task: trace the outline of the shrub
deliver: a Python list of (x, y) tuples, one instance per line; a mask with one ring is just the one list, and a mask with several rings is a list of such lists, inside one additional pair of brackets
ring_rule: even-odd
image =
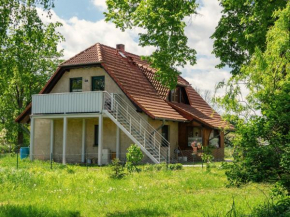
[(144, 167), (144, 171), (153, 171), (154, 169), (153, 165), (149, 164), (146, 164)]
[(169, 164), (168, 167), (169, 170), (182, 170), (183, 169), (183, 165), (179, 163), (175, 164)]
[(115, 158), (113, 161), (112, 159), (111, 170), (110, 178), (119, 179), (123, 178), (125, 175), (123, 166), (118, 158)]
[(143, 157), (143, 154), (141, 150), (137, 145), (133, 144), (126, 150), (128, 151), (126, 155), (127, 160), (126, 165), (127, 170), (131, 173), (135, 171), (139, 172), (139, 168), (138, 170), (137, 166), (141, 161)]
[(269, 201), (263, 205), (256, 208), (255, 208), (251, 214), (251, 216), (264, 217), (274, 217), (272, 216), (281, 217), (286, 217), (290, 216), (290, 197), (286, 197), (284, 198), (283, 198), (274, 203), (273, 201)]

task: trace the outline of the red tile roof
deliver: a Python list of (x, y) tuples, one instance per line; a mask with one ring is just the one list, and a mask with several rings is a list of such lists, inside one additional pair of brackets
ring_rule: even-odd
[[(103, 67), (126, 95), (149, 116), (155, 119), (164, 119), (180, 121), (187, 121), (195, 119), (205, 124), (216, 128), (225, 126), (225, 122), (223, 122), (220, 116), (215, 112), (211, 108), (198, 94), (190, 85), (187, 81), (180, 76), (178, 78), (178, 84), (184, 86), (189, 98), (190, 105), (179, 103), (175, 103), (167, 102), (167, 97), (169, 90), (154, 79), (155, 69), (151, 68), (149, 64), (138, 56), (128, 52), (124, 52), (125, 57), (114, 48), (97, 43), (64, 62), (59, 66), (57, 70), (45, 86), (40, 93), (46, 93), (50, 91), (52, 87), (62, 75), (62, 68), (76, 65), (99, 64)], [(18, 123), (26, 115), (30, 112), (29, 106), (16, 120)]]

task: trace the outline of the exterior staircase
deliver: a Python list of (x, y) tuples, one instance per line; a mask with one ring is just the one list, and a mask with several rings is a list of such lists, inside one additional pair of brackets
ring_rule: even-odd
[(137, 112), (135, 108), (130, 105), (121, 95), (115, 94), (111, 94), (107, 92), (104, 92), (103, 105), (103, 113), (107, 115), (132, 141), (141, 148), (142, 151), (155, 163), (169, 162), (170, 156), (170, 143), (155, 129)]

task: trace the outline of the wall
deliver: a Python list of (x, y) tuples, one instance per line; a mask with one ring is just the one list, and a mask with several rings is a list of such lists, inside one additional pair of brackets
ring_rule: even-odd
[[(82, 119), (74, 119), (68, 118), (67, 133), (66, 160), (68, 163), (72, 163), (81, 162), (82, 144)], [(50, 120), (46, 119), (35, 119), (35, 126), (34, 151), (35, 159), (50, 160)], [(94, 145), (94, 126), (98, 124), (98, 118), (91, 118), (86, 120), (86, 141), (85, 139), (87, 157), (97, 159), (98, 153), (98, 147)], [(103, 118), (103, 148), (108, 148), (112, 152), (116, 152), (116, 125), (108, 118)], [(63, 119), (55, 119), (53, 156), (55, 161), (60, 162), (62, 161), (63, 145)], [(121, 154), (120, 159), (124, 161), (125, 157), (127, 148), (134, 143), (120, 130), (120, 152)]]
[[(178, 146), (178, 122), (170, 121), (165, 121), (165, 123), (164, 124), (169, 126), (169, 133), (170, 151), (170, 156), (171, 158), (174, 157), (174, 148), (175, 150)], [(153, 120), (152, 118), (148, 117), (148, 121), (153, 127), (155, 129), (159, 128), (162, 125), (163, 121), (161, 120)], [(158, 132), (161, 134), (162, 132), (161, 128)]]
[(82, 77), (82, 86), (83, 92), (86, 91), (91, 91), (92, 89), (92, 77), (97, 76), (105, 76), (105, 90), (109, 92), (109, 93), (113, 93), (124, 94), (114, 81), (105, 71), (105, 70), (99, 67), (91, 67), (89, 68), (85, 68), (71, 69), (70, 71), (66, 71), (51, 91), (51, 93), (61, 93), (70, 92), (70, 78)]
[(35, 119), (35, 124), (34, 139), (34, 143), (33, 154), (35, 159), (48, 160), (50, 159), (50, 120), (46, 119)]

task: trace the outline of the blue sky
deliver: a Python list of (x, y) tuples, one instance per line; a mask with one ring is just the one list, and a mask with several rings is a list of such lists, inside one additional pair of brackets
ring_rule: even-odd
[[(95, 43), (99, 42), (114, 47), (119, 43), (125, 44), (126, 50), (141, 55), (148, 55), (155, 49), (151, 47), (141, 48), (138, 44), (138, 34), (142, 29), (137, 28), (123, 32), (116, 28), (114, 24), (105, 22), (103, 13), (106, 9), (105, 0), (56, 0), (52, 18), (50, 21), (47, 17), (43, 16), (44, 22), (52, 22), (59, 21), (64, 25), (58, 29), (64, 36), (66, 41), (60, 44), (59, 49), (64, 49), (64, 58), (67, 59)], [(210, 38), (217, 25), (221, 15), (221, 8), (217, 0), (196, 0), (199, 4), (198, 11), (198, 15), (186, 18), (187, 25), (185, 32), (188, 38), (188, 45), (197, 51), (197, 64), (193, 66), (188, 65), (180, 69), (182, 76), (186, 78), (194, 87), (203, 90), (209, 90), (214, 92), (214, 88), (217, 82), (230, 78), (230, 74), (228, 69), (216, 69), (215, 67), (220, 61), (212, 54), (213, 42)]]
[(104, 16), (102, 12), (99, 8), (95, 6), (94, 2), (90, 0), (55, 0), (55, 6), (54, 10), (59, 17), (63, 19), (67, 19), (67, 20), (74, 16), (78, 17), (80, 19), (88, 20), (94, 22), (104, 18)]

